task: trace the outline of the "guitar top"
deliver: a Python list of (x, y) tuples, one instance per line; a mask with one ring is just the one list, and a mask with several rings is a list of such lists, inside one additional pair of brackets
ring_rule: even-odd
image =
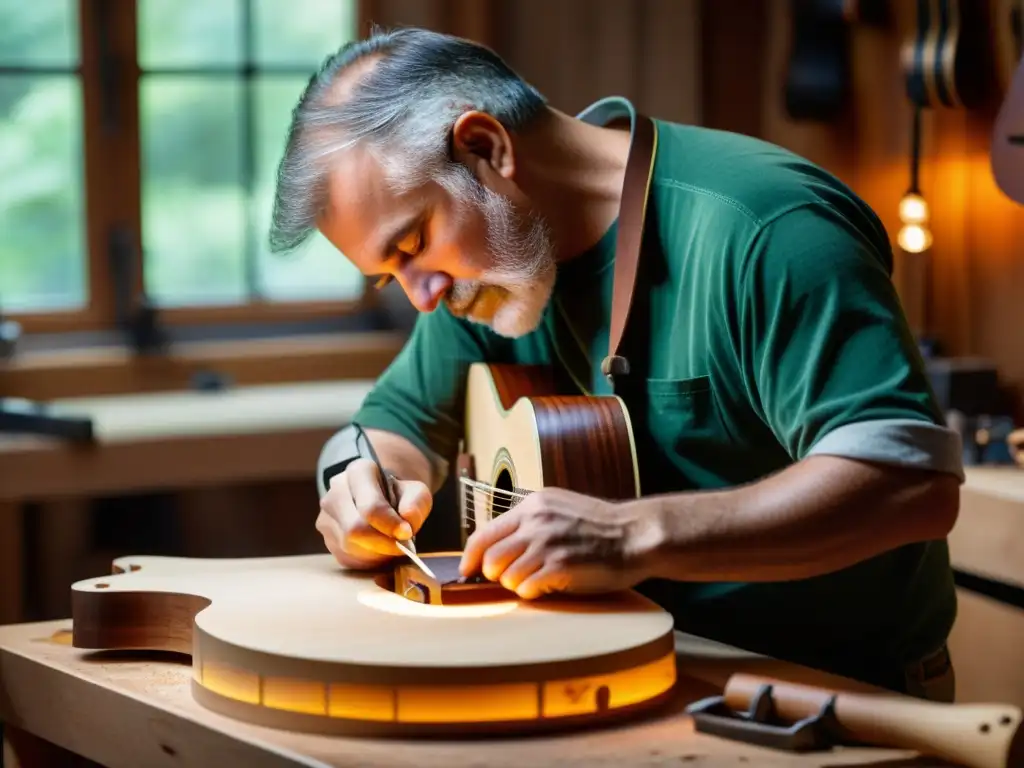
[(115, 575), (81, 581), (72, 586), (73, 646), (91, 649), (144, 649), (191, 654), (194, 672), (193, 695), (200, 704), (238, 719), (295, 730), (330, 733), (389, 734), (534, 730), (616, 718), (659, 702), (669, 695), (676, 677), (672, 616), (634, 591), (586, 599), (546, 599), (530, 603), (506, 597), (437, 605), (414, 602), (394, 592), (391, 572), (355, 572), (340, 568), (329, 554), (291, 557), (244, 559), (123, 558), (115, 561)]

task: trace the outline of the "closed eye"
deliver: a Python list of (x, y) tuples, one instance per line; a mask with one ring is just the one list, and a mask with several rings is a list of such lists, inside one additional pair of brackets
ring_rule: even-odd
[[(418, 228), (408, 233), (397, 245), (394, 250), (393, 259), (397, 261), (402, 265), (419, 255), (424, 248), (424, 240), (422, 230)], [(379, 277), (374, 284), (374, 290), (381, 290), (394, 280), (393, 274), (386, 274)]]

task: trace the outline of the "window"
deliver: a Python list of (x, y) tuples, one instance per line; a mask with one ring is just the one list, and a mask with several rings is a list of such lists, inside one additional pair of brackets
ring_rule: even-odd
[(76, 7), (70, 0), (50, 0), (28, 3), (17, 0), (0, 0), (0, 235), (0, 309), (8, 313), (80, 309), (87, 303), (88, 291), (83, 184), (83, 105)]
[(304, 85), (325, 56), (356, 35), (359, 0), (0, 0), (0, 277), (0, 312), (20, 320), (27, 331), (112, 328), (144, 293), (166, 323), (180, 325), (336, 315), (370, 300), (363, 277), (319, 235), (300, 253), (287, 256), (269, 255), (265, 244), (276, 171), (291, 111)]

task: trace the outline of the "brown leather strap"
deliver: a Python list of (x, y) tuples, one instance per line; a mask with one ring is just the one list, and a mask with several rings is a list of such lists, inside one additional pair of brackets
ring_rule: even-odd
[(626, 166), (620, 203), (615, 259), (608, 356), (602, 362), (602, 373), (613, 383), (616, 376), (629, 374), (629, 362), (619, 351), (633, 298), (640, 259), (649, 189), (653, 173), (655, 149), (657, 138), (654, 123), (649, 117), (638, 113)]

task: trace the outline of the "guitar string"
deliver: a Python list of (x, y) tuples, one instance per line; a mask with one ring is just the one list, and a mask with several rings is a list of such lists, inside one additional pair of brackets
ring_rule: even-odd
[[(490, 503), (484, 502), (484, 506), (504, 512), (507, 511), (516, 506), (517, 501), (507, 502), (494, 502), (493, 499)], [(464, 503), (468, 506), (473, 506), (475, 511), (475, 506), (476, 500), (470, 498), (468, 499), (464, 499)]]
[[(488, 507), (492, 513), (500, 514), (509, 511), (512, 507), (503, 507), (492, 505)], [(476, 520), (475, 516), (477, 511), (474, 507), (471, 509), (467, 508), (467, 519)]]
[[(499, 499), (483, 499), (482, 502), (486, 505), (506, 511), (517, 505), (521, 500), (519, 499), (505, 500)], [(472, 498), (464, 498), (463, 501), (467, 504), (472, 504), (476, 503), (476, 499)]]
[(529, 495), (530, 491), (510, 491), (499, 487), (486, 484), (480, 481), (473, 480), (468, 478), (459, 478), (459, 483), (476, 491), (477, 490), (492, 494), (499, 493), (522, 499)]

